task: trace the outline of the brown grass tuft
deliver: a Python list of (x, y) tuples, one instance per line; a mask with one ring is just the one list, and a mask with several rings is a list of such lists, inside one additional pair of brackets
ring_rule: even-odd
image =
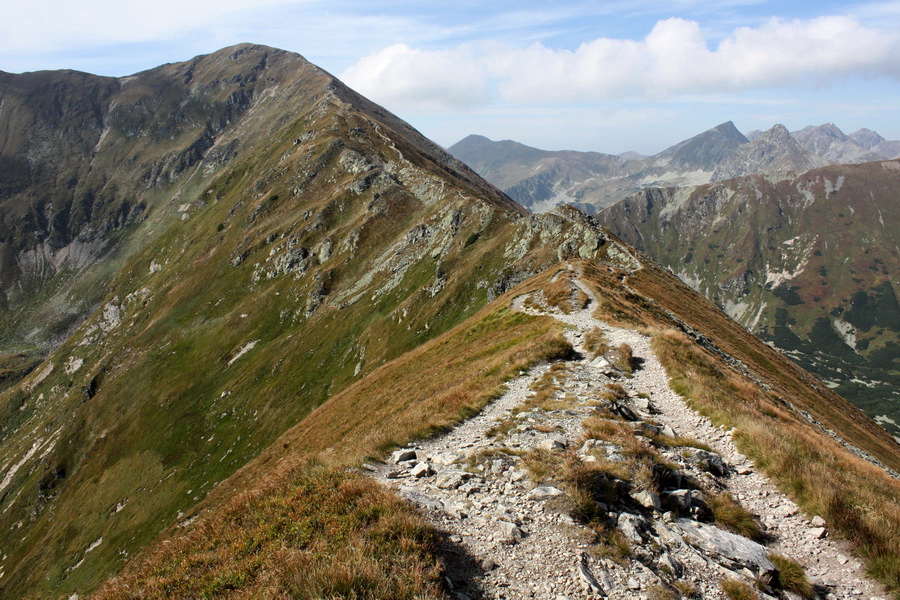
[(815, 591), (812, 585), (808, 579), (805, 571), (801, 565), (789, 557), (775, 553), (770, 553), (769, 558), (778, 570), (778, 576), (781, 588), (794, 593), (806, 600), (812, 600), (815, 596)]
[(730, 600), (759, 600), (759, 595), (751, 586), (746, 583), (736, 579), (729, 578), (720, 581), (720, 587), (725, 595)]
[(759, 524), (750, 512), (745, 509), (727, 493), (711, 494), (706, 497), (707, 503), (713, 515), (714, 521), (723, 528), (740, 535), (758, 541), (763, 540), (764, 534)]

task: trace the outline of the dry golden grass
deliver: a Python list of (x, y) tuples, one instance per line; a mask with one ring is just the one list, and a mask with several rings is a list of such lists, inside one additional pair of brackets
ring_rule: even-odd
[(444, 598), (440, 584), (440, 566), (435, 557), (436, 536), (415, 511), (372, 480), (339, 469), (310, 465), (298, 469), (287, 482), (263, 492), (243, 494), (188, 534), (175, 539), (152, 554), (139, 571), (110, 581), (94, 596), (99, 600), (194, 598), (352, 598), (378, 600)]
[(648, 589), (647, 596), (647, 600), (677, 600), (679, 596), (675, 591), (661, 585), (653, 585)]
[(566, 314), (585, 308), (589, 302), (589, 298), (583, 291), (573, 284), (569, 276), (563, 272), (559, 272), (554, 281), (553, 279), (543, 286), (544, 297), (548, 306), (557, 309)]
[(607, 354), (612, 364), (623, 372), (627, 376), (632, 376), (634, 368), (633, 349), (627, 344), (624, 343), (619, 346), (610, 350)]
[(672, 583), (673, 586), (683, 598), (699, 598), (700, 595), (696, 587), (690, 582), (683, 580), (679, 580)]
[(595, 439), (613, 442), (619, 442), (624, 439), (633, 435), (631, 427), (625, 422), (618, 420), (614, 420), (592, 415), (583, 421), (584, 437), (591, 439)]
[(789, 557), (775, 553), (770, 553), (769, 558), (778, 570), (778, 577), (780, 587), (796, 594), (805, 600), (812, 600), (815, 596), (815, 591), (812, 585), (808, 579), (805, 571), (801, 565)]
[(760, 541), (765, 537), (760, 525), (751, 513), (745, 509), (727, 493), (706, 495), (706, 501), (711, 511), (715, 522), (722, 527), (732, 532), (754, 540)]
[(736, 579), (729, 578), (720, 581), (720, 587), (725, 595), (730, 600), (759, 600), (759, 595), (751, 586), (746, 583)]
[(584, 347), (587, 352), (591, 353), (592, 357), (596, 357), (604, 354), (610, 349), (604, 333), (599, 327), (596, 327), (584, 334), (583, 339), (582, 339)]
[(564, 390), (563, 382), (568, 379), (571, 373), (570, 367), (565, 363), (561, 362), (553, 365), (539, 378), (533, 382), (529, 388), (533, 393), (528, 396), (522, 404), (513, 410), (514, 415), (537, 408), (546, 411), (558, 410), (570, 407), (574, 399), (569, 396), (560, 397)]
[(900, 484), (877, 467), (859, 458), (782, 406), (778, 398), (765, 394), (734, 371), (722, 369), (714, 359), (679, 332), (660, 332), (654, 339), (654, 349), (666, 368), (674, 389), (684, 396), (692, 407), (724, 426), (737, 428), (735, 439), (739, 449), (747, 455), (809, 514), (824, 516), (834, 532), (853, 543), (857, 551), (866, 561), (869, 574), (883, 582), (894, 593), (900, 591), (900, 507), (897, 502), (900, 492)]
[(670, 436), (660, 433), (656, 433), (649, 436), (655, 444), (660, 446), (675, 447), (687, 447), (701, 449), (707, 451), (712, 451), (712, 448), (708, 445), (693, 438), (686, 436)]
[[(538, 362), (571, 356), (572, 351), (555, 320), (510, 312), (506, 297), (453, 330), (388, 363), (330, 399), (232, 477), (219, 485), (195, 511), (214, 507), (185, 533), (173, 528), (166, 541), (102, 590), (100, 598), (291, 597), (316, 598), (438, 598), (433, 534), (392, 496), (373, 483), (339, 470), (371, 456), (379, 456), (396, 446), (441, 430), (473, 414), (502, 392), (502, 384)], [(310, 469), (307, 462), (314, 457), (325, 466)]]

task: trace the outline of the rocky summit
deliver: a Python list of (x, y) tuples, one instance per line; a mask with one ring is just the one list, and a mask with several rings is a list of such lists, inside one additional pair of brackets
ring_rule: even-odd
[[(899, 446), (871, 418), (583, 212), (566, 205), (535, 216), (396, 117), (297, 55), (263, 46), (242, 45), (120, 79), (52, 72), (0, 76), (0, 225), (2, 229), (4, 388), (0, 396), (0, 596), (14, 598), (310, 598), (733, 597), (737, 593), (782, 597), (887, 596), (900, 590)], [(727, 128), (711, 136), (719, 148), (735, 137)]]

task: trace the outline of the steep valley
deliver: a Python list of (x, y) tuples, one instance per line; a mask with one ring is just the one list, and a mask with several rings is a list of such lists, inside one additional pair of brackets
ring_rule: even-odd
[(715, 302), (749, 330), (775, 345), (882, 423), (893, 435), (900, 435), (898, 340), (897, 270), (900, 265), (896, 203), (900, 189), (897, 161), (826, 167), (783, 179), (754, 176), (693, 188), (649, 189), (599, 214), (598, 219), (622, 239), (649, 254)]

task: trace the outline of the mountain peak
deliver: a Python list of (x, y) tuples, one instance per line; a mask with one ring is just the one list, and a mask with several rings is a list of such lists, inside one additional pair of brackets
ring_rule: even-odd
[(867, 150), (872, 150), (880, 144), (887, 140), (874, 131), (866, 128), (862, 128), (849, 135), (849, 138), (856, 143)]
[(732, 121), (727, 121), (709, 130), (717, 132), (727, 137), (745, 142), (747, 139), (736, 127)]
[(763, 135), (772, 138), (783, 138), (791, 136), (788, 129), (782, 124), (776, 124), (768, 130), (763, 133)]
[(833, 123), (827, 123), (822, 125), (806, 127), (791, 134), (798, 143), (811, 153), (837, 163), (856, 163), (867, 162), (880, 159), (878, 155), (857, 143), (847, 135)]
[(735, 150), (749, 141), (734, 125), (730, 120), (673, 146), (655, 156), (657, 160), (680, 168), (705, 171), (712, 171), (720, 163), (728, 158)]
[(806, 170), (826, 166), (830, 162), (813, 154), (799, 144), (791, 135), (784, 125), (777, 124), (758, 136), (752, 141), (742, 146), (718, 166), (712, 176), (711, 181), (720, 181), (752, 173), (779, 172)]

